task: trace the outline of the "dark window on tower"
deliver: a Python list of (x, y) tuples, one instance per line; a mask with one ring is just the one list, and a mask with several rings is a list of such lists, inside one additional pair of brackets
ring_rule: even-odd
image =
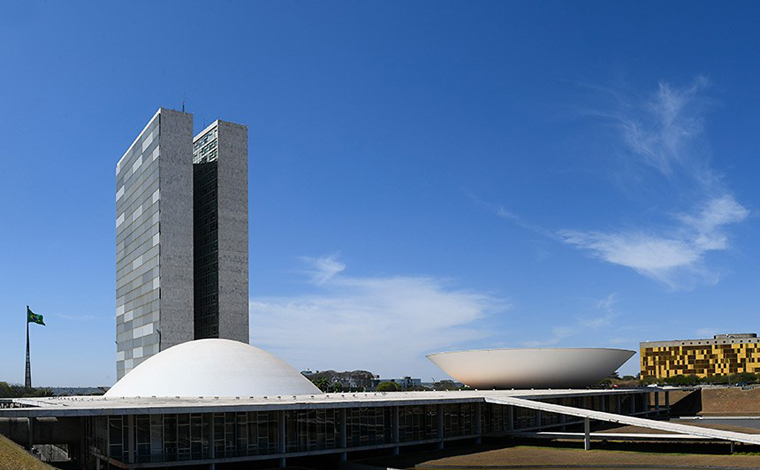
[(218, 213), (217, 160), (194, 164), (194, 189), (193, 193), (194, 225), (194, 334), (196, 339), (219, 337), (219, 307), (218, 252)]

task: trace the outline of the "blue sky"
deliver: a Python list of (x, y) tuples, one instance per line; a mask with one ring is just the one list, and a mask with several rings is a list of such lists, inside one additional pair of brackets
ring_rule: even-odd
[[(115, 378), (115, 163), (158, 107), (180, 108), (183, 98), (198, 130), (218, 118), (249, 125), (251, 342), (279, 355), (299, 369), (368, 369), (384, 375), (445, 378), (423, 355), (443, 350), (488, 347), (588, 346), (638, 349), (638, 342), (758, 330), (758, 217), (758, 74), (757, 5), (744, 2), (417, 2), (162, 2), (5, 4), (0, 19), (0, 124), (4, 130), (0, 154), (4, 163), (0, 210), (0, 381), (24, 382), (24, 305), (45, 316), (48, 327), (31, 326), (35, 385), (111, 385)], [(621, 372), (636, 373), (638, 355)]]

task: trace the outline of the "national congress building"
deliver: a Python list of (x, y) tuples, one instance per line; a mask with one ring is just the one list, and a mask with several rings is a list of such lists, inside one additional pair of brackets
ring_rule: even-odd
[(177, 344), (201, 338), (222, 338), (248, 342), (248, 200), (247, 177), (247, 130), (245, 126), (218, 120), (193, 137), (193, 114), (160, 108), (118, 162), (116, 168), (117, 320), (117, 376), (118, 380), (150, 356)]
[(323, 393), (287, 362), (248, 343), (247, 282), (247, 138), (244, 126), (217, 121), (193, 138), (193, 115), (160, 108), (117, 165), (117, 369), (120, 380), (102, 397), (56, 397), (0, 399), (0, 434), (29, 449), (52, 444), (68, 461), (66, 468), (101, 469), (195, 468), (228, 469), (312, 464), (316, 457), (337, 467), (341, 461), (373, 455), (434, 447), (441, 449), (453, 441), (480, 443), (483, 438), (525, 437), (528, 432), (581, 437), (584, 449), (590, 449), (592, 439), (607, 439), (604, 434), (592, 435), (592, 421), (637, 426), (704, 439), (760, 445), (759, 435), (693, 426), (646, 418), (670, 413), (669, 389), (647, 387), (602, 390), (585, 388), (629, 360), (633, 351), (598, 348), (496, 349), (437, 353), (428, 357), (472, 388), (468, 390), (434, 392)]

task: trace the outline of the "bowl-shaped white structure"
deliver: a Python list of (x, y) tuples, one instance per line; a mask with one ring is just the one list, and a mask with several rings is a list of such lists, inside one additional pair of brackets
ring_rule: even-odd
[(473, 388), (482, 389), (534, 388), (562, 388), (585, 387), (600, 381), (616, 370), (635, 354), (635, 351), (616, 349), (594, 348), (541, 348), (539, 349), (492, 349), (446, 352), (428, 355), (429, 359), (454, 379)]
[(322, 392), (300, 373), (281, 359), (263, 350), (241, 342), (222, 339), (203, 339), (182, 343), (167, 349), (149, 358), (129, 372), (106, 393), (106, 397), (143, 397), (254, 396), (322, 394)]

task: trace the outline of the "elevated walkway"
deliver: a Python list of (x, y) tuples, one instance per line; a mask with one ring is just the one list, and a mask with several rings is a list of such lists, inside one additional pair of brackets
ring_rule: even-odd
[(486, 397), (485, 402), (495, 404), (506, 405), (577, 417), (584, 419), (584, 447), (589, 450), (591, 441), (590, 424), (591, 420), (620, 424), (664, 431), (668, 433), (679, 434), (704, 438), (713, 440), (760, 445), (760, 434), (751, 434), (687, 425), (623, 415), (600, 411), (584, 409), (514, 397)]
[[(620, 441), (657, 441), (680, 442), (725, 442), (711, 438), (682, 434), (639, 433), (592, 432), (589, 434), (591, 441), (601, 441), (605, 440)], [(559, 432), (542, 431), (538, 432), (522, 432), (514, 434), (517, 437), (572, 440), (582, 440), (586, 437), (584, 433), (576, 432)]]

